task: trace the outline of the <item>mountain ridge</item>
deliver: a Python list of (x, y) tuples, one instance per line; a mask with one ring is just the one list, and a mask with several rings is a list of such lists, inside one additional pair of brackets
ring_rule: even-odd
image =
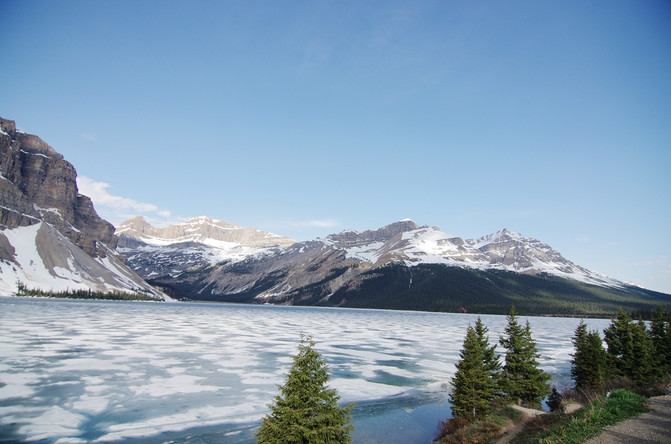
[(476, 239), (465, 239), (442, 232), (438, 226), (420, 226), (409, 218), (364, 231), (348, 230), (304, 242), (202, 216), (163, 228), (152, 227), (143, 217), (135, 217), (116, 228), (97, 214), (90, 198), (78, 193), (75, 168), (41, 138), (17, 130), (14, 122), (0, 118), (0, 292), (12, 295), (18, 284), (48, 291), (89, 289), (96, 291), (146, 292), (161, 298), (166, 297), (143, 279), (191, 299), (236, 302), (408, 309), (453, 310), (465, 304), (485, 311), (502, 304), (524, 305), (533, 312), (534, 300), (546, 300), (546, 306), (565, 311), (560, 299), (571, 300), (570, 309), (579, 312), (585, 307), (612, 307), (616, 300), (638, 306), (658, 302), (669, 303), (671, 296), (631, 286), (574, 264), (547, 244), (504, 228)]
[(115, 235), (133, 239), (150, 244), (154, 243), (158, 244), (188, 242), (198, 242), (206, 244), (211, 241), (235, 242), (245, 246), (258, 246), (262, 247), (273, 246), (287, 246), (296, 242), (292, 239), (254, 229), (240, 226), (221, 220), (216, 220), (206, 216), (201, 216), (189, 219), (181, 223), (161, 228), (152, 227), (142, 216), (137, 216), (120, 224), (115, 231)]
[[(219, 260), (204, 261), (202, 253), (210, 248), (200, 244), (201, 258), (192, 257), (187, 267), (175, 268), (174, 263), (186, 263), (183, 257), (171, 257), (166, 245), (152, 251), (152, 257), (163, 256), (162, 269), (143, 262), (130, 246), (121, 250), (128, 256), (129, 264), (143, 276), (161, 285), (173, 286), (195, 299), (237, 302), (296, 304), (330, 304), (344, 292), (353, 293), (367, 281), (389, 273), (389, 267), (405, 267), (412, 273), (412, 268), (427, 267), (442, 273), (436, 266), (461, 268), (485, 273), (502, 272), (546, 278), (568, 279), (578, 283), (605, 288), (612, 292), (631, 293), (630, 287), (623, 282), (583, 268), (564, 258), (547, 244), (505, 228), (477, 239), (465, 239), (444, 233), (436, 226), (421, 226), (408, 218), (374, 229), (363, 231), (347, 230), (324, 237), (266, 249), (252, 249), (236, 256), (218, 256)], [(120, 245), (124, 245), (124, 234), (118, 230)], [(335, 305), (347, 305), (346, 298), (340, 298)]]

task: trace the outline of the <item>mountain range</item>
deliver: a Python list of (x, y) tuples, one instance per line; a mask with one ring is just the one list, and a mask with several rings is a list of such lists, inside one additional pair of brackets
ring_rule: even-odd
[(576, 265), (545, 243), (504, 229), (477, 239), (464, 239), (444, 233), (438, 227), (420, 226), (408, 218), (375, 230), (361, 231), (350, 230), (305, 242), (295, 242), (290, 239), (202, 217), (161, 229), (153, 228), (140, 216), (121, 224), (115, 233), (119, 238), (118, 250), (128, 258), (128, 264), (143, 277), (176, 296), (209, 301), (438, 310), (456, 311), (467, 306), (480, 312), (506, 312), (512, 303), (538, 313), (540, 303), (554, 313), (600, 312), (615, 309), (617, 304), (635, 308), (646, 301), (665, 302), (664, 295), (639, 288)]
[(671, 303), (671, 296), (633, 286), (574, 264), (545, 243), (505, 229), (476, 239), (464, 239), (444, 233), (439, 227), (421, 226), (408, 219), (367, 231), (350, 230), (303, 242), (203, 216), (163, 228), (153, 227), (139, 215), (115, 228), (97, 214), (90, 198), (78, 193), (75, 168), (38, 136), (18, 131), (14, 122), (0, 118), (0, 295), (16, 294), (17, 286), (45, 291), (91, 290), (97, 292), (141, 293), (162, 300), (170, 300), (168, 294), (181, 299), (229, 302), (311, 305), (444, 311), (473, 311), (483, 313), (507, 313), (511, 305), (517, 305), (519, 313), (590, 314), (612, 313), (620, 306), (633, 310)]

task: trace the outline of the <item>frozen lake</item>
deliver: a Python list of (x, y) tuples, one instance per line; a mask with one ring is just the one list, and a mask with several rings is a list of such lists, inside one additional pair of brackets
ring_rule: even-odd
[[(357, 428), (353, 434), (355, 443), (430, 443), (439, 421), (450, 416), (448, 383), (453, 375), (467, 325), (474, 322), (478, 315), (322, 308), (182, 303), (158, 303), (79, 301), (0, 297), (0, 440), (59, 442), (107, 442), (254, 443), (253, 433), (283, 381), (298, 347), (300, 332), (312, 335), (318, 350), (330, 367), (331, 386), (337, 389), (344, 403), (357, 402), (352, 421)], [(553, 385), (569, 385), (571, 341), (578, 319), (529, 317), (533, 334), (542, 355), (541, 366), (553, 376)], [(496, 343), (506, 324), (505, 316), (481, 316), (490, 329), (490, 343)], [(609, 320), (586, 320), (589, 327), (604, 330)]]

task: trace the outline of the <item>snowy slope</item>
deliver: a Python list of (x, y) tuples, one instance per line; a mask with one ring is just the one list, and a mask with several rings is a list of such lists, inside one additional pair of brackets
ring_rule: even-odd
[[(0, 230), (0, 295), (10, 295), (15, 293), (19, 282), (29, 288), (51, 291), (84, 290), (90, 289), (103, 292), (130, 292), (141, 290), (164, 299), (170, 299), (148, 285), (136, 274), (130, 270), (114, 252), (108, 249), (105, 256), (92, 258), (46, 222), (41, 222), (30, 226)], [(100, 248), (106, 248), (103, 244)]]
[(15, 294), (18, 282), (29, 288), (47, 291), (85, 290), (134, 293), (139, 290), (162, 299), (166, 296), (150, 286), (125, 264), (125, 260), (114, 251), (117, 245), (113, 226), (98, 215), (90, 198), (78, 192), (76, 169), (60, 154), (37, 136), (17, 131), (15, 122), (0, 118), (0, 295)]
[(440, 264), (485, 270), (496, 269), (528, 274), (538, 274), (543, 273), (603, 286), (622, 287), (624, 283), (576, 265), (564, 258), (547, 244), (504, 229), (475, 240), (466, 240), (446, 234), (435, 227), (418, 227), (391, 238), (386, 242), (378, 241), (346, 248), (347, 256), (375, 265), (382, 265), (389, 262), (386, 258), (393, 256), (395, 262), (402, 262), (409, 266), (424, 264)]
[[(221, 295), (235, 296), (237, 302), (256, 300), (274, 300), (282, 303), (307, 297), (315, 299), (325, 298), (369, 270), (375, 270), (390, 264), (402, 264), (410, 267), (426, 264), (437, 264), (482, 270), (496, 269), (528, 274), (547, 274), (608, 287), (624, 287), (623, 283), (575, 265), (545, 243), (504, 229), (478, 239), (468, 240), (444, 233), (437, 227), (420, 226), (410, 220), (403, 220), (375, 230), (360, 231), (350, 230), (309, 241), (295, 243), (289, 246), (251, 247), (236, 243), (209, 242), (201, 237), (195, 242), (194, 231), (190, 231), (192, 237), (183, 236), (187, 231), (181, 226), (177, 243), (166, 242), (166, 237), (155, 237), (147, 227), (136, 229), (135, 238), (127, 237), (128, 231), (117, 231), (120, 237), (118, 250), (127, 256), (129, 265), (144, 278), (156, 280), (162, 284), (181, 288), (194, 297), (204, 297), (216, 300)], [(211, 223), (191, 221), (189, 226), (206, 225)]]
[(233, 249), (238, 246), (254, 247), (283, 246), (289, 246), (296, 242), (292, 239), (255, 229), (235, 225), (225, 221), (217, 220), (204, 216), (193, 218), (181, 223), (162, 228), (152, 227), (141, 215), (119, 224), (115, 232), (116, 236), (130, 238), (154, 246), (164, 246), (173, 244), (193, 242), (206, 245), (223, 250)]
[(125, 256), (134, 269), (144, 277), (150, 279), (160, 276), (176, 276), (185, 271), (226, 263), (240, 262), (249, 258), (266, 256), (277, 252), (282, 246), (287, 247), (295, 243), (292, 239), (259, 230), (239, 226), (204, 216), (190, 219), (183, 223), (161, 228), (154, 228), (139, 216), (122, 223), (115, 232), (119, 239), (117, 251)]
[[(444, 233), (437, 227), (419, 227), (411, 221), (406, 220), (395, 224), (405, 224), (400, 233), (396, 233), (384, 239), (378, 238), (372, 239), (369, 234), (349, 230), (320, 240), (331, 248), (345, 250), (347, 258), (379, 267), (390, 262), (403, 263), (408, 266), (423, 264), (440, 264), (484, 270), (496, 269), (528, 274), (537, 274), (544, 273), (597, 285), (613, 287), (623, 287), (624, 283), (572, 263), (548, 245), (542, 242), (505, 229), (478, 239), (466, 240)], [(350, 240), (346, 243), (340, 241), (343, 237)]]

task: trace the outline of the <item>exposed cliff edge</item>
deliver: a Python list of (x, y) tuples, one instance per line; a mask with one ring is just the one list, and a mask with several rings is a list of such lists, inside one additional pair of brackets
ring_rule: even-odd
[(90, 255), (105, 257), (107, 250), (97, 246), (97, 242), (103, 243), (110, 249), (115, 250), (117, 241), (113, 225), (98, 216), (89, 197), (79, 194), (77, 189), (75, 168), (51, 147), (37, 136), (16, 131), (15, 122), (0, 118), (0, 127), (2, 131), (0, 135), (0, 201), (3, 205), (0, 209), (0, 224), (10, 228), (32, 225), (42, 220), (53, 226), (62, 234)]
[(118, 240), (112, 224), (99, 217), (90, 198), (78, 193), (75, 168), (59, 153), (37, 136), (18, 131), (14, 121), (0, 118), (0, 290), (4, 294), (13, 293), (18, 281), (29, 287), (50, 291), (60, 291), (82, 289), (129, 292), (140, 291), (162, 297), (162, 295), (126, 266), (124, 258), (115, 252)]

